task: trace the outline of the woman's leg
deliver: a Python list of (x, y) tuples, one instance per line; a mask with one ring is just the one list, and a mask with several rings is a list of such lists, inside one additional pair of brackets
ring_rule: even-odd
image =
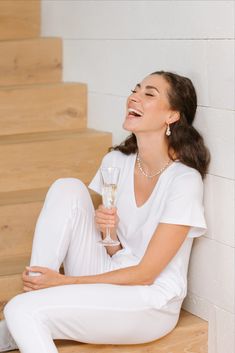
[[(90, 196), (86, 187), (80, 180), (73, 178), (66, 178), (64, 179), (59, 179), (53, 183), (48, 192), (42, 209), (37, 221), (35, 231), (30, 265), (49, 267), (50, 268), (58, 271), (62, 263), (64, 263), (65, 274), (72, 275), (79, 275), (94, 274), (107, 271), (111, 268), (112, 264), (111, 259), (104, 248), (97, 243), (100, 236), (96, 228), (94, 221), (94, 208)], [(0, 349), (5, 346), (6, 340), (0, 336)], [(10, 345), (12, 340), (8, 340)], [(2, 327), (6, 328), (5, 323)], [(4, 336), (10, 337), (8, 334)]]
[(88, 284), (84, 285), (72, 285), (48, 288), (19, 295), (11, 300), (5, 308), (5, 316), (10, 329), (22, 353), (54, 353), (58, 352), (52, 339), (70, 339), (83, 342), (101, 344), (135, 344), (148, 342), (166, 335), (174, 328), (178, 320), (178, 314), (168, 313), (163, 310), (150, 308), (146, 303), (146, 299), (143, 294), (141, 286), (123, 286), (104, 284)]
[(10, 333), (6, 323), (6, 320), (1, 320), (0, 323), (0, 352), (3, 352), (15, 349), (17, 349), (17, 346)]
[(100, 246), (98, 242), (100, 235), (96, 228), (94, 220), (94, 208), (88, 191), (86, 187), (80, 180), (73, 178), (67, 178), (63, 179), (59, 179), (53, 183), (48, 192), (36, 225), (33, 243), (30, 266), (43, 266), (58, 271), (62, 263), (64, 264), (65, 273), (69, 275), (80, 275), (93, 274), (108, 271), (111, 267), (111, 259), (104, 247)]

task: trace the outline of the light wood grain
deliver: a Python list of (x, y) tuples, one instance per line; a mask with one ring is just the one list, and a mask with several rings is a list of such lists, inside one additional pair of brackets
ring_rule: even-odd
[[(15, 254), (30, 253), (31, 249), (32, 242), (36, 221), (40, 212), (42, 206), (42, 202), (37, 202), (33, 203), (15, 205), (0, 206), (0, 258), (4, 258), (7, 256), (13, 260), (15, 255)], [(4, 274), (11, 274), (11, 266), (1, 266), (0, 275), (5, 267), (8, 272)], [(14, 264), (14, 261), (9, 261), (13, 264)]]
[(0, 42), (0, 53), (4, 53), (4, 55), (0, 55), (0, 86), (31, 84), (41, 83), (56, 82), (61, 81), (62, 73), (62, 41), (58, 38), (40, 38), (36, 39), (11, 41), (4, 41)]
[(102, 158), (111, 144), (111, 134), (88, 130), (83, 132), (60, 134), (47, 133), (39, 138), (37, 134), (31, 136), (31, 141), (28, 136), (27, 141), (20, 142), (19, 137), (6, 139), (5, 141), (1, 140), (0, 145), (0, 162), (2, 171), (0, 175), (0, 192), (6, 192), (44, 188), (51, 184), (55, 179), (65, 177), (75, 177), (80, 179), (85, 183), (89, 182), (99, 166)]
[[(29, 203), (32, 203), (38, 201), (43, 201), (45, 197), (47, 191), (49, 187), (49, 184), (48, 187), (39, 189), (24, 190), (8, 192), (0, 193), (0, 206), (13, 205)], [(101, 202), (101, 196), (89, 189), (88, 189), (95, 207)]]
[[(5, 277), (10, 276), (15, 276), (19, 274), (21, 274), (25, 266), (29, 264), (30, 255), (30, 251), (26, 252), (25, 250), (24, 253), (15, 255), (13, 254), (9, 256), (5, 256), (1, 255), (0, 260), (0, 280)], [(2, 294), (1, 292), (1, 296), (0, 300), (2, 300)]]
[[(26, 203), (23, 191), (22, 194), (23, 198), (22, 203), (4, 205), (0, 206), (0, 260), (0, 275), (8, 275), (14, 273), (20, 273), (22, 268), (21, 263), (21, 256), (26, 256), (30, 255), (33, 236), (37, 219), (43, 205), (43, 204), (47, 190), (46, 188), (41, 194), (40, 199), (37, 191), (35, 195), (32, 189), (31, 196), (31, 200), (29, 199)], [(101, 202), (101, 197), (93, 192), (91, 192), (92, 201), (96, 209)], [(8, 197), (4, 197), (7, 201), (9, 198), (12, 202), (14, 199), (14, 193)], [(20, 256), (20, 260), (17, 261), (17, 256)], [(4, 264), (2, 262), (4, 258)]]
[(84, 344), (72, 342), (66, 342), (58, 341), (57, 345), (60, 353), (126, 353), (207, 353), (208, 351), (207, 345), (208, 337), (208, 323), (204, 320), (181, 309), (181, 314), (177, 325), (173, 331), (160, 339), (149, 343), (136, 345), (98, 345)]
[(22, 283), (21, 274), (17, 273), (18, 274), (14, 274), (3, 276), (1, 274), (0, 279), (0, 302), (6, 302), (16, 295), (20, 293), (22, 293)]
[(59, 83), (57, 84), (31, 85), (24, 87), (16, 88), (0, 89), (0, 135), (10, 135), (20, 133), (29, 133), (34, 132), (82, 129), (86, 128), (87, 106), (87, 89), (85, 84), (69, 84)]
[[(104, 345), (86, 344), (69, 341), (63, 341), (55, 340), (59, 353), (134, 353), (208, 353), (208, 323), (204, 320), (183, 310), (181, 310), (179, 321), (173, 331), (161, 338), (152, 342), (136, 345)], [(4, 307), (5, 302), (0, 302), (0, 306)], [(0, 312), (0, 317), (4, 317), (3, 316)]]
[(33, 38), (40, 36), (40, 0), (0, 0), (0, 40), (14, 39)]

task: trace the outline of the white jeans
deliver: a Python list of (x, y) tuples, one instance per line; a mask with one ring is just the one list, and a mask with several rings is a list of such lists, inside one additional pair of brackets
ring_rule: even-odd
[[(134, 344), (147, 342), (164, 336), (174, 328), (178, 320), (178, 314), (167, 313), (149, 306), (142, 293), (143, 286), (136, 286), (101, 284), (82, 284), (80, 285), (67, 285), (55, 287), (25, 293), (15, 296), (6, 306), (4, 312), (8, 328), (22, 353), (54, 353), (58, 351), (52, 339), (70, 339), (82, 342), (101, 344)], [(71, 178), (57, 180), (50, 188), (48, 192), (36, 226), (32, 250), (31, 265), (45, 266), (58, 271), (61, 264), (64, 264), (65, 274), (74, 276), (96, 274), (127, 266), (134, 265), (137, 260), (123, 250), (111, 258), (107, 253), (105, 248), (96, 243), (101, 237), (95, 226), (93, 205), (87, 189), (83, 183), (77, 179)]]

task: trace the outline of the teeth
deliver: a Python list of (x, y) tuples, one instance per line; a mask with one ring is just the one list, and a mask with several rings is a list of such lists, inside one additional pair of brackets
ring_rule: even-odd
[(134, 113), (140, 116), (144, 115), (139, 111), (132, 108), (128, 108), (128, 112), (130, 113)]

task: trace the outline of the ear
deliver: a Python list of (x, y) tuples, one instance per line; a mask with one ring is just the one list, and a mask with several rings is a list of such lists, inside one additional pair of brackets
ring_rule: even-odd
[(180, 113), (177, 111), (172, 112), (171, 114), (166, 121), (167, 124), (171, 124), (179, 120), (180, 118)]

